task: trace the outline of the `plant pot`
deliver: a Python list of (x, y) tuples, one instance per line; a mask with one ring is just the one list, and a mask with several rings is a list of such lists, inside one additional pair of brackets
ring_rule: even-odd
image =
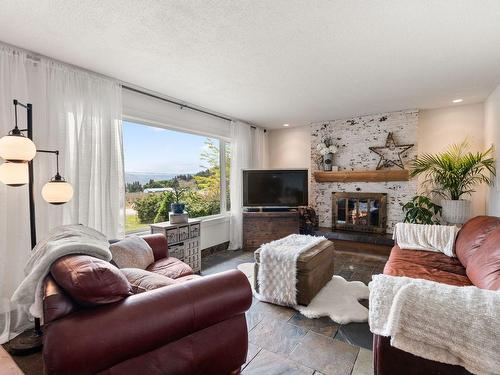
[(332, 171), (333, 159), (333, 153), (329, 153), (323, 156), (323, 167), (324, 171)]
[(176, 214), (181, 214), (183, 213), (185, 208), (185, 204), (183, 203), (172, 203), (171, 206), (171, 211)]
[(467, 200), (441, 200), (442, 211), (441, 216), (444, 221), (449, 224), (462, 224), (466, 222), (470, 218), (471, 214), (471, 202)]

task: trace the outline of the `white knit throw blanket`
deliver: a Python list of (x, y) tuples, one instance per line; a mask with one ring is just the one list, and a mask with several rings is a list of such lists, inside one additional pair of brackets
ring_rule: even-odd
[(441, 252), (450, 257), (454, 257), (454, 243), (459, 230), (459, 228), (455, 226), (433, 225), (427, 225), (403, 223), (397, 223), (395, 227), (393, 238), (401, 249), (422, 250)]
[(375, 334), (391, 337), (391, 345), (402, 350), (427, 359), (464, 367), (470, 372), (480, 374), (498, 374), (500, 370), (500, 291), (492, 291), (480, 289), (474, 286), (460, 287), (419, 279), (381, 275), (375, 275), (370, 285), (369, 318), (370, 329)]
[(259, 287), (259, 294), (257, 298), (264, 301), (286, 306), (296, 306), (297, 259), (304, 252), (325, 240), (325, 237), (318, 237), (307, 235), (292, 234), (284, 238), (262, 245), (260, 249), (260, 264), (258, 277)]
[(108, 261), (112, 259), (112, 255), (109, 249), (109, 243), (103, 234), (91, 228), (81, 225), (66, 225), (54, 228), (45, 239), (39, 242), (32, 251), (30, 257), (24, 270), (26, 276), (14, 293), (11, 299), (13, 303), (23, 305), (30, 305), (29, 311), (34, 317), (41, 318), (43, 313), (43, 281), (48, 273), (53, 262), (66, 255), (73, 254), (83, 254), (88, 255)]

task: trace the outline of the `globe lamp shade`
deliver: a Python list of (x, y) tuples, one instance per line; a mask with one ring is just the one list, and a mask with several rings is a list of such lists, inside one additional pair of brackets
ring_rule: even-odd
[(14, 135), (10, 134), (5, 136), (0, 139), (0, 157), (8, 161), (15, 162), (24, 162), (31, 161), (35, 157), (36, 153), (36, 147), (34, 143), (28, 138), (22, 135)]
[(55, 205), (59, 205), (64, 204), (68, 202), (72, 199), (73, 193), (73, 189), (71, 185), (63, 179), (61, 177), (57, 178), (57, 176), (51, 180), (44, 185), (41, 192), (43, 199), (49, 203)]
[(26, 184), (29, 182), (28, 167), (28, 163), (19, 163), (5, 162), (0, 165), (0, 181), (9, 186), (18, 187)]

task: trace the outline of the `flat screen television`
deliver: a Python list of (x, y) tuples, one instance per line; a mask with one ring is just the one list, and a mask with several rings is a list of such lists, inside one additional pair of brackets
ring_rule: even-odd
[(243, 206), (250, 207), (295, 207), (308, 205), (308, 169), (299, 170), (243, 170)]

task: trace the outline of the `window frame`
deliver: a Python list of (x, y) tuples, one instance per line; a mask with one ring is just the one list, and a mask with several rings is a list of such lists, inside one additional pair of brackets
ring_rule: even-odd
[[(129, 122), (141, 125), (194, 135), (208, 137), (217, 140), (219, 143), (219, 156), (220, 178), (220, 213), (212, 215), (198, 217), (196, 218), (205, 221), (209, 220), (211, 221), (219, 219), (225, 220), (230, 215), (230, 211), (227, 210), (227, 205), (226, 200), (228, 187), (227, 182), (226, 170), (227, 160), (225, 156), (226, 145), (230, 144), (230, 139), (219, 135), (215, 135), (208, 133), (183, 129), (176, 126), (172, 126), (162, 123), (133, 116), (123, 115), (122, 118), (122, 137), (123, 135), (123, 122)], [(125, 232), (126, 235), (150, 232), (148, 231)], [(126, 152), (122, 147), (124, 153)]]

